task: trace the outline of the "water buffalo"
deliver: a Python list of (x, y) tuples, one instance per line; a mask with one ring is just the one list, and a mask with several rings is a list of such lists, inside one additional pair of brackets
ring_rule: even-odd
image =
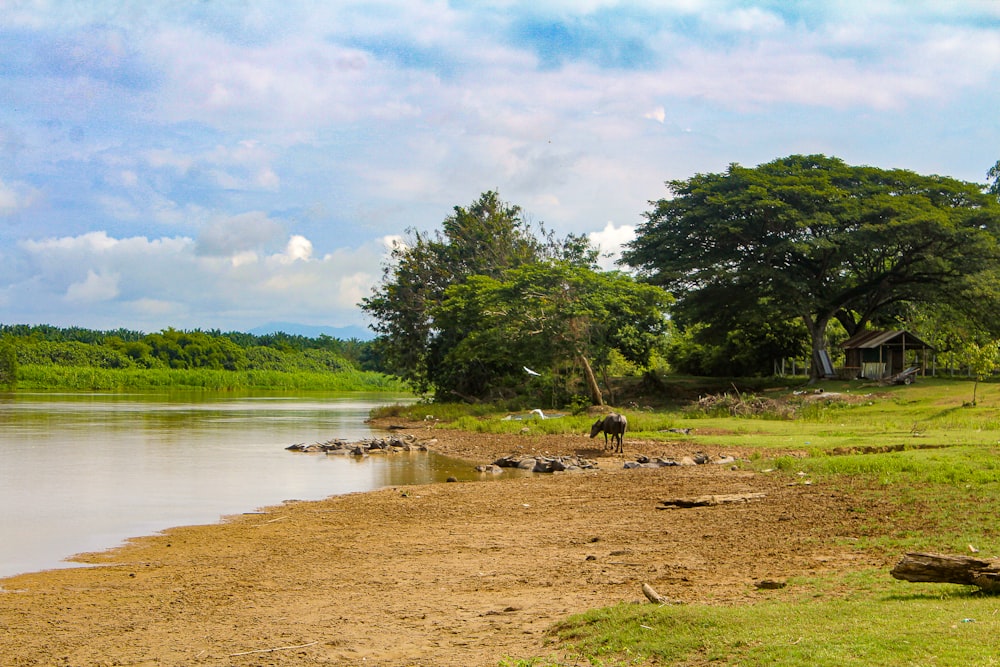
[(590, 436), (592, 438), (603, 431), (605, 435), (605, 449), (608, 449), (608, 436), (611, 435), (611, 444), (615, 445), (615, 452), (619, 453), (623, 452), (623, 436), (627, 428), (627, 420), (625, 416), (613, 413), (605, 417), (597, 420), (592, 426)]

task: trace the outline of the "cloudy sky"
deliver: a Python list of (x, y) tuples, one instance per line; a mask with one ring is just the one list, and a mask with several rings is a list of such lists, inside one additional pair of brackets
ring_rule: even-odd
[(492, 189), (558, 234), (587, 233), (609, 253), (630, 237), (650, 201), (666, 195), (664, 181), (724, 169), (732, 162), (750, 166), (795, 153), (825, 153), (856, 164), (904, 168), (980, 182), (1000, 156), (1000, 5), (991, 0), (770, 1), (702, 0), (611, 2), (596, 0), (419, 1), (172, 1), (0, 0), (0, 322), (158, 331), (163, 328), (245, 330), (273, 321), (334, 326), (366, 324), (356, 305), (380, 277), (387, 244), (407, 229), (434, 230), (453, 209)]

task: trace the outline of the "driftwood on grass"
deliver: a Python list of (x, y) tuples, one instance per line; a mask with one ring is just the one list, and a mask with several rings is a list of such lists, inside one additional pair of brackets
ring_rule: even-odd
[(929, 553), (912, 552), (904, 555), (890, 573), (894, 578), (912, 582), (948, 583), (977, 586), (985, 592), (1000, 593), (1000, 560), (988, 560), (964, 556)]
[(666, 602), (666, 599), (657, 592), (647, 583), (642, 583), (642, 590), (644, 594), (650, 602), (661, 604)]
[(648, 583), (642, 583), (642, 592), (649, 601), (656, 604), (680, 604), (680, 601), (668, 598), (660, 594)]
[(659, 501), (660, 505), (657, 509), (665, 509), (686, 508), (721, 505), (722, 504), (743, 503), (764, 498), (766, 494), (762, 493), (743, 493), (739, 494), (722, 494), (670, 499)]

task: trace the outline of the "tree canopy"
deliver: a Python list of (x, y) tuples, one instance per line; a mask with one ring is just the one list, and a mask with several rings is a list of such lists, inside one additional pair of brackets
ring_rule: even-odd
[(0, 387), (11, 388), (16, 385), (18, 373), (18, 361), (15, 347), (12, 340), (9, 336), (0, 336)]
[(836, 317), (851, 335), (906, 302), (967, 304), (974, 308), (969, 296), (983, 285), (997, 266), (1000, 204), (979, 185), (939, 176), (923, 176), (910, 171), (848, 165), (835, 157), (793, 155), (749, 169), (733, 163), (725, 173), (698, 174), (688, 179), (667, 182), (671, 196), (654, 202), (622, 259), (650, 281), (669, 290), (677, 300), (674, 312), (684, 321), (726, 332), (765, 312), (774, 321), (800, 318), (809, 332), (814, 353), (825, 349), (826, 326)]
[(371, 317), (386, 364), (420, 391), (433, 391), (438, 397), (471, 400), (500, 397), (522, 388), (530, 377), (525, 366), (542, 374), (565, 373), (570, 365), (580, 369), (593, 403), (603, 402), (591, 364), (604, 363), (613, 348), (629, 359), (646, 361), (664, 322), (665, 293), (617, 272), (601, 273), (596, 270), (597, 253), (584, 237), (571, 235), (561, 240), (526, 221), (519, 207), (501, 201), (496, 191), (485, 193), (468, 208), (456, 207), (436, 235), (410, 231), (408, 241), (395, 247), (380, 284), (360, 305)]
[(627, 361), (646, 367), (667, 323), (664, 315), (668, 297), (660, 288), (641, 284), (618, 272), (603, 273), (564, 261), (547, 260), (509, 270), (499, 279), (479, 275), (446, 290), (444, 302), (433, 312), (441, 330), (464, 332), (463, 337), (444, 351), (438, 382), (458, 395), (483, 396), (496, 389), (523, 385), (531, 368), (547, 372), (552, 376), (582, 377), (591, 403), (598, 405), (604, 402), (592, 365), (607, 366), (611, 350), (617, 350)]

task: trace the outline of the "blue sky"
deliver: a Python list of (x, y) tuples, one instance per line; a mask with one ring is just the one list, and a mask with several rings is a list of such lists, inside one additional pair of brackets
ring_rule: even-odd
[(587, 233), (610, 254), (629, 239), (651, 201), (666, 195), (665, 181), (726, 168), (732, 162), (750, 166), (795, 153), (825, 153), (856, 164), (903, 168), (981, 182), (1000, 154), (1000, 3), (990, 1), (746, 2), (719, 0), (624, 2), (581, 0), (519, 2), (321, 1), (102, 2), (0, 0), (0, 322), (156, 331), (165, 328), (246, 330), (273, 320), (334, 327), (366, 323), (356, 304), (379, 280), (388, 245), (408, 229), (434, 230), (451, 211), (492, 189), (556, 233)]

